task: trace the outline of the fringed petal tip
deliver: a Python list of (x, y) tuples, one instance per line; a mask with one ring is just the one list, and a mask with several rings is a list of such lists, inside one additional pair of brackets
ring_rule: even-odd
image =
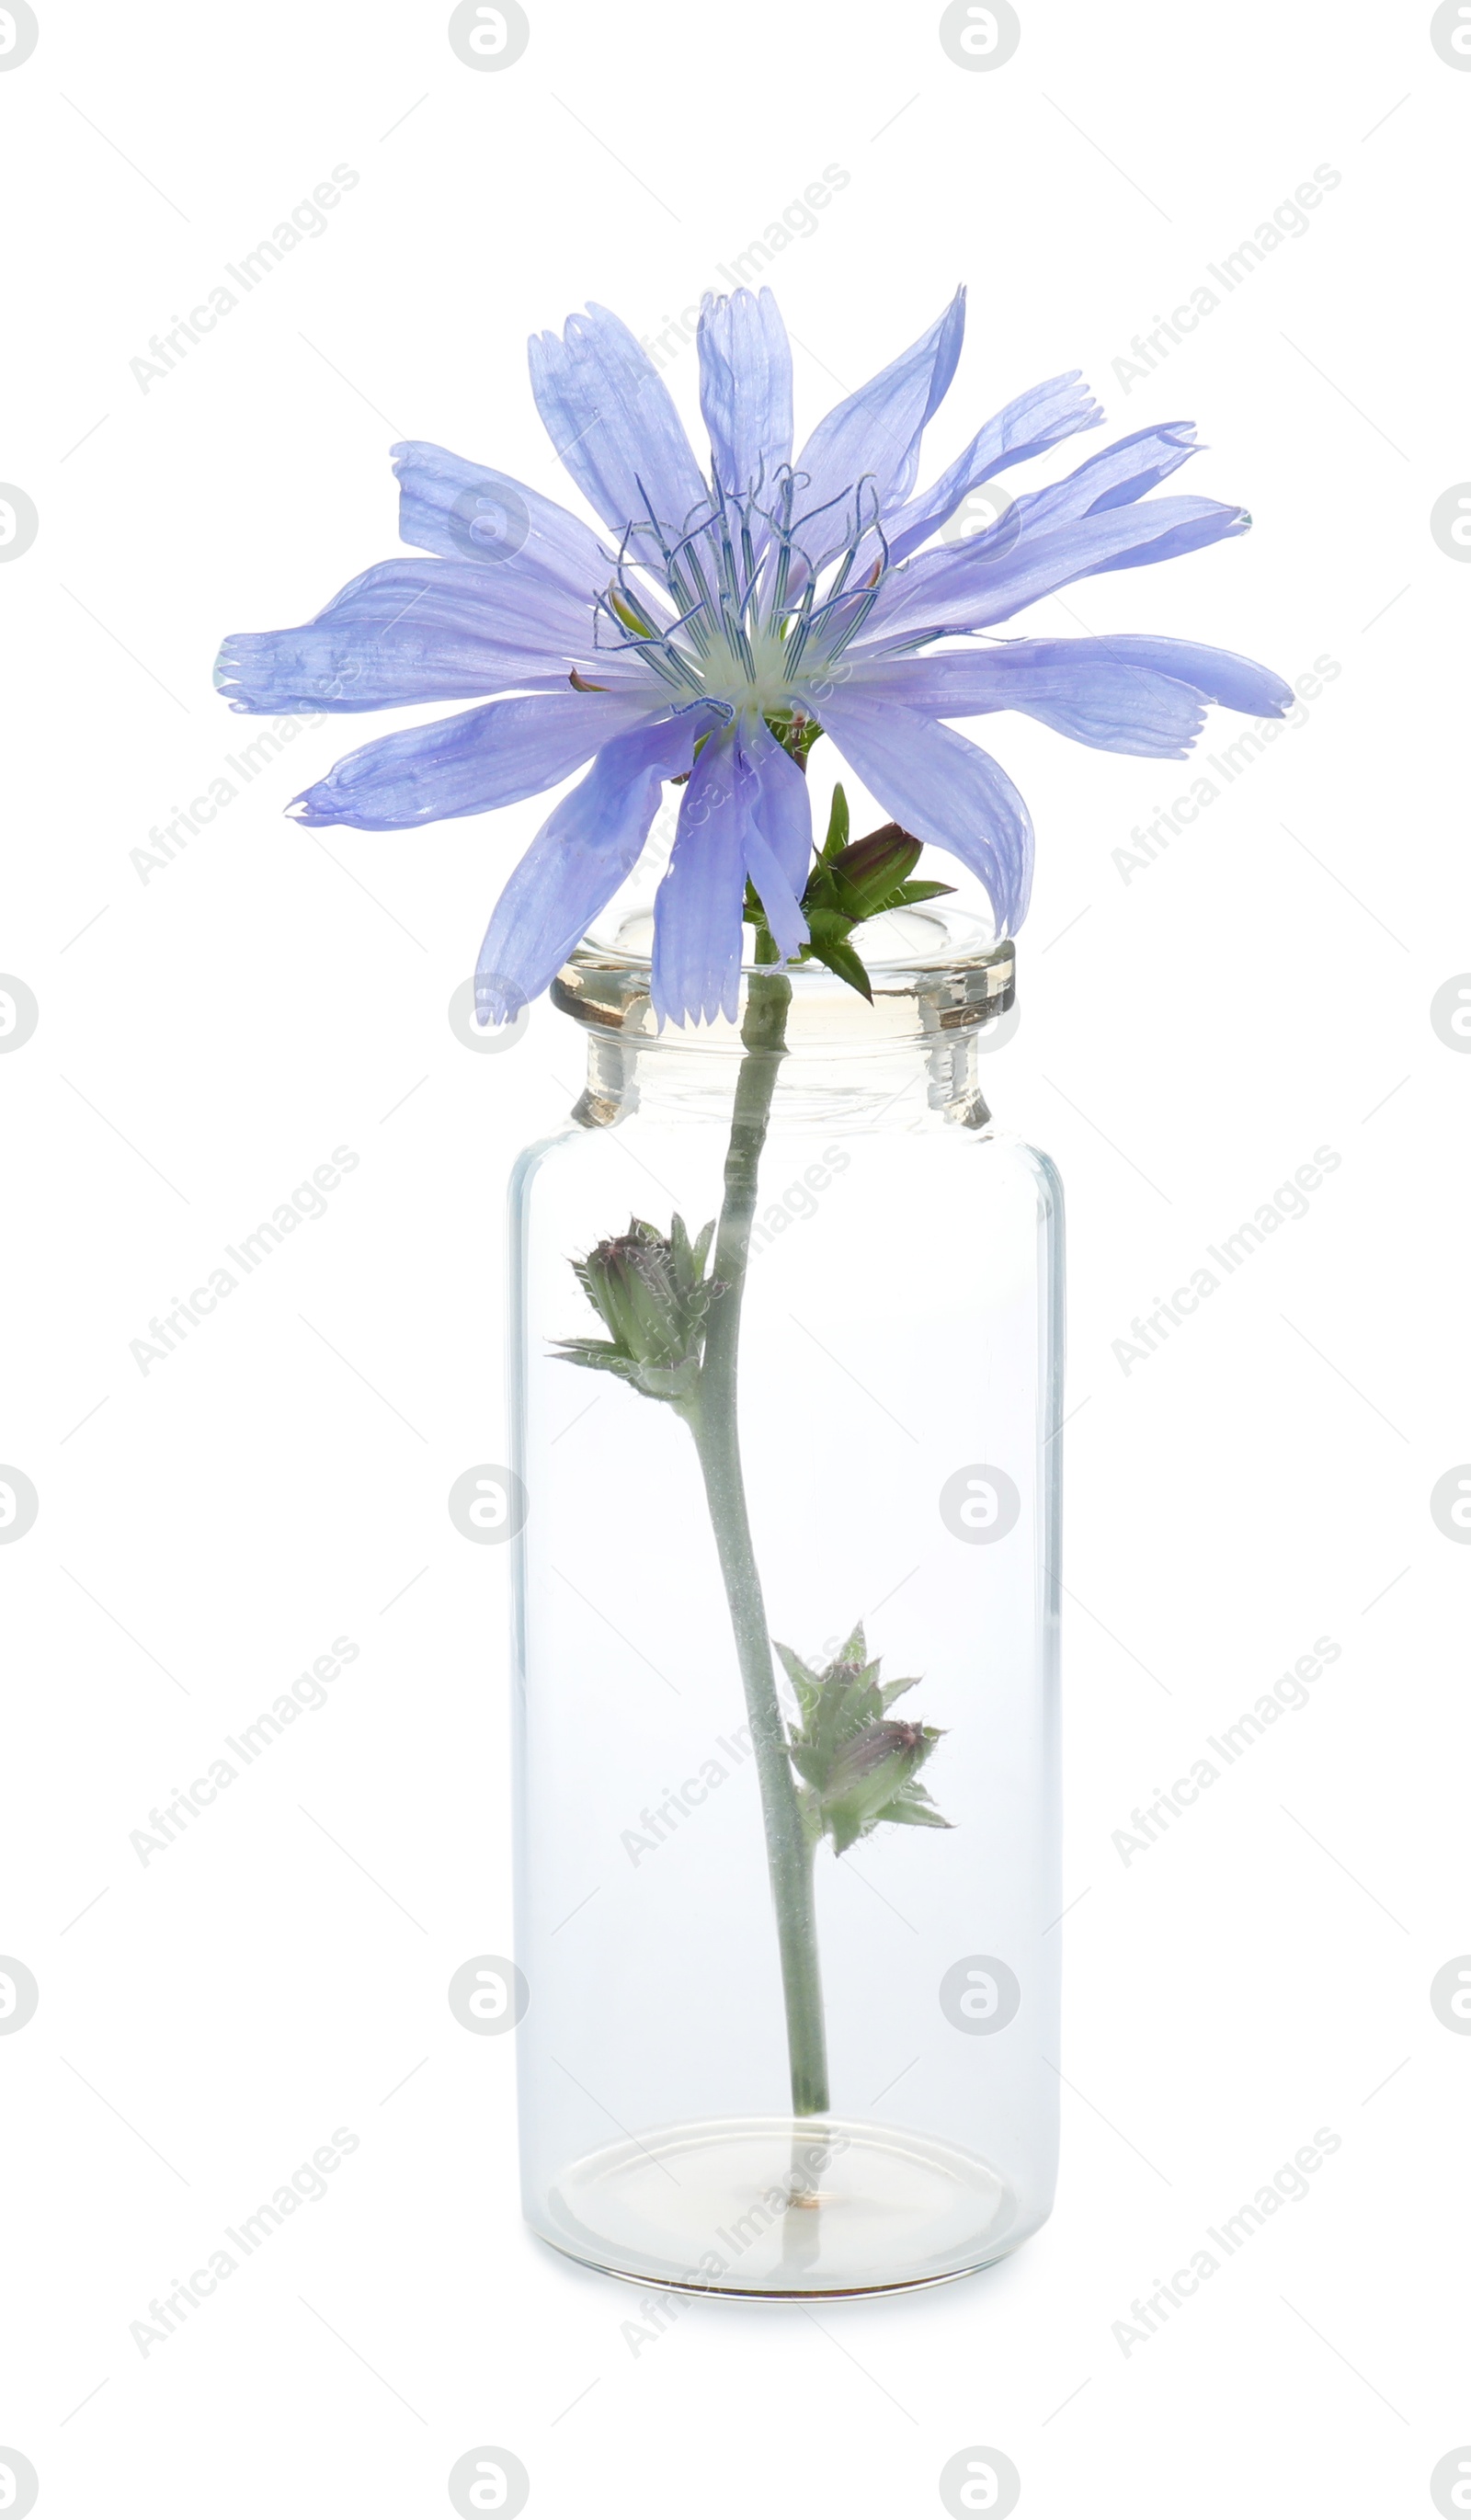
[(339, 708), (379, 705), (376, 698), (361, 702), (342, 696), (357, 668), (345, 665), (313, 675), (290, 670), (289, 661), (299, 652), (299, 643), (311, 635), (309, 629), (295, 632), (231, 634), (222, 644), (212, 669), (213, 687), (235, 713), (279, 716), (314, 714)]
[(260, 704), (251, 698), (247, 686), (251, 634), (231, 634), (222, 643), (211, 670), (212, 685), (235, 713), (249, 713)]
[(739, 1009), (739, 974), (737, 970), (717, 990), (713, 990), (697, 1005), (680, 1005), (673, 996), (653, 987), (650, 992), (650, 1005), (655, 1017), (656, 1034), (663, 1035), (666, 1025), (681, 1032), (697, 1032), (704, 1026), (712, 1027), (719, 1019), (733, 1025), (737, 1019)]
[(530, 1004), (526, 994), (513, 977), (500, 972), (484, 970), (475, 973), (473, 1023), (482, 1030), (500, 1030), (515, 1022)]

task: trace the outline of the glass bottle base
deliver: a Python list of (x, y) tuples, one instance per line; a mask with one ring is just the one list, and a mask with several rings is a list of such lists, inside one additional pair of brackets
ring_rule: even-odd
[(915, 2133), (828, 2115), (822, 2118), (739, 2117), (657, 2129), (583, 2157), (559, 2174), (534, 2226), (554, 2246), (587, 2265), (643, 2283), (745, 2298), (819, 2298), (897, 2290), (954, 2279), (1004, 2256), (1026, 2233), (1012, 2189), (988, 2163), (957, 2146)]

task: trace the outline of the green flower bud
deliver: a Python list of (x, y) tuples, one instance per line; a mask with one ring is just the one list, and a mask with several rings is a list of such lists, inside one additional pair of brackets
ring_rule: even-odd
[(889, 823), (839, 852), (830, 863), (840, 907), (856, 922), (865, 921), (886, 905), (898, 887), (909, 878), (921, 854), (921, 843), (904, 832), (896, 823)]
[(881, 1684), (879, 1660), (869, 1660), (861, 1622), (833, 1661), (820, 1672), (810, 1669), (791, 1649), (779, 1643), (776, 1649), (796, 1693), (799, 1721), (788, 1734), (788, 1754), (803, 1785), (803, 1814), (811, 1836), (829, 1835), (837, 1855), (883, 1822), (939, 1827), (949, 1826), (918, 1780), (918, 1773), (944, 1735), (937, 1727), (890, 1718), (892, 1701), (918, 1683), (913, 1677)]
[(702, 1273), (715, 1227), (707, 1225), (691, 1245), (682, 1219), (675, 1215), (668, 1238), (646, 1222), (633, 1218), (626, 1234), (601, 1241), (584, 1261), (571, 1264), (590, 1302), (611, 1335), (608, 1340), (569, 1339), (556, 1343), (564, 1361), (611, 1372), (646, 1395), (683, 1408), (694, 1397), (701, 1361), (705, 1319), (719, 1286)]

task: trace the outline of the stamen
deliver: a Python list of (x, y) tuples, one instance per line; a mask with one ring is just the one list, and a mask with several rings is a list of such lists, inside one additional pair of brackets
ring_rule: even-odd
[[(595, 646), (603, 648), (602, 614), (620, 634), (613, 646), (639, 654), (665, 683), (715, 708), (726, 723), (748, 708), (784, 715), (780, 691), (829, 665), (851, 644), (872, 611), (891, 561), (872, 474), (792, 521), (797, 493), (808, 477), (785, 465), (739, 495), (716, 479), (711, 494), (689, 512), (677, 533), (662, 526), (641, 482), (646, 517), (628, 525), (620, 547), (615, 580), (597, 608)], [(843, 515), (843, 537), (820, 552), (811, 549), (815, 527)], [(640, 544), (657, 549), (658, 562), (641, 557)], [(861, 585), (852, 581), (862, 559), (867, 572)], [(868, 564), (875, 535), (880, 556)], [(666, 601), (675, 608), (673, 619), (664, 618)], [(648, 584), (632, 582), (633, 566)]]

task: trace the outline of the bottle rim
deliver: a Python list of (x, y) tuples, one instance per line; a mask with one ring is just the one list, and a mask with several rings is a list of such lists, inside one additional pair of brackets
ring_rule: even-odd
[(741, 1049), (740, 1028), (754, 980), (780, 975), (792, 991), (786, 1022), (787, 1047), (806, 1038), (844, 1041), (845, 1048), (886, 1047), (898, 1037), (916, 1038), (985, 1026), (1007, 1012), (1015, 999), (1015, 947), (968, 910), (933, 904), (877, 918), (854, 932), (854, 941), (870, 978), (872, 1005), (817, 961), (794, 967), (760, 966), (751, 958), (752, 930), (745, 928), (736, 1022), (719, 1015), (712, 1021), (660, 1027), (651, 1003), (650, 921), (646, 912), (636, 912), (586, 937), (552, 982), (551, 1003), (584, 1025), (677, 1049)]

